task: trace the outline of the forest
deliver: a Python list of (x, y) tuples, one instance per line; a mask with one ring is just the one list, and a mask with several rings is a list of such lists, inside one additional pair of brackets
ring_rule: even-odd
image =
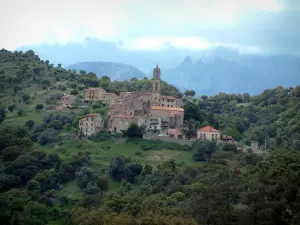
[[(133, 124), (122, 134), (113, 134), (103, 131), (87, 139), (76, 139), (78, 119), (90, 112), (99, 112), (106, 117), (107, 107), (99, 102), (86, 107), (66, 112), (57, 112), (54, 107), (64, 93), (69, 92), (78, 97), (78, 103), (82, 100), (85, 87), (102, 87), (111, 92), (150, 90), (151, 80), (147, 78), (140, 80), (134, 78), (129, 81), (112, 81), (105, 75), (98, 78), (96, 74), (66, 70), (60, 64), (56, 66), (40, 59), (33, 51), (21, 52), (12, 52), (2, 49), (0, 53), (0, 216), (1, 224), (28, 225), (63, 225), (116, 225), (120, 224), (129, 225), (189, 225), (252, 225), (256, 224), (269, 225), (284, 225), (299, 224), (300, 218), (300, 86), (289, 88), (279, 87), (263, 91), (260, 95), (252, 96), (246, 93), (238, 95), (221, 93), (215, 96), (196, 95), (192, 90), (182, 93), (174, 86), (163, 82), (162, 89), (164, 94), (182, 97), (187, 136), (194, 137), (197, 129), (209, 125), (221, 130), (223, 134), (230, 135), (242, 145), (249, 146), (247, 152), (238, 152), (234, 144), (222, 144), (206, 141), (197, 141), (191, 146), (159, 141), (141, 140), (142, 129)], [(257, 141), (262, 151), (254, 152), (250, 146), (252, 141)]]

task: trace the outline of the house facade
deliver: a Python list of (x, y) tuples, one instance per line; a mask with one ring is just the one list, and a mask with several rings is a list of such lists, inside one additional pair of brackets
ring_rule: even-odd
[(197, 134), (197, 139), (213, 141), (217, 141), (221, 139), (221, 132), (218, 130), (210, 126), (208, 126), (198, 129)]
[(95, 114), (88, 114), (83, 117), (85, 118), (80, 119), (79, 122), (79, 126), (80, 132), (82, 132), (85, 136), (89, 136), (97, 133), (104, 128), (104, 121), (102, 116), (98, 113), (93, 113)]
[(87, 103), (95, 102), (100, 101), (108, 105), (112, 104), (118, 97), (115, 93), (111, 93), (107, 92), (102, 88), (90, 88), (85, 90), (85, 96), (84, 101)]

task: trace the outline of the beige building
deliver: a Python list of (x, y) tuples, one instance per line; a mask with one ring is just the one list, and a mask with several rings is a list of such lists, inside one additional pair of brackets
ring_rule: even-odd
[(184, 140), (185, 138), (185, 137), (180, 130), (181, 129), (169, 129), (167, 133), (167, 135), (171, 138), (180, 140)]
[(111, 93), (107, 92), (102, 88), (90, 88), (85, 90), (85, 97), (84, 101), (87, 103), (91, 102), (95, 102), (100, 101), (106, 104), (111, 105), (118, 97), (115, 93)]
[(104, 128), (104, 121), (102, 116), (98, 113), (93, 113), (95, 114), (89, 114), (85, 115), (85, 117), (79, 120), (79, 128), (82, 133), (87, 136), (89, 136), (97, 133), (102, 129)]
[(217, 141), (221, 139), (221, 134), (219, 130), (215, 129), (214, 128), (210, 126), (205, 126), (207, 127), (204, 127), (200, 129), (198, 129), (197, 134), (197, 139), (208, 140), (213, 141), (213, 140)]
[(150, 115), (151, 117), (155, 117), (168, 118), (169, 120), (169, 127), (172, 128), (177, 128), (182, 126), (184, 122), (184, 109), (182, 108), (175, 108), (156, 106), (151, 106)]
[(109, 124), (108, 122), (109, 129), (111, 132), (116, 133), (121, 132), (121, 130), (126, 130), (130, 125), (133, 121), (133, 117), (129, 115), (125, 115), (117, 114), (119, 115), (115, 115), (110, 118), (109, 119)]

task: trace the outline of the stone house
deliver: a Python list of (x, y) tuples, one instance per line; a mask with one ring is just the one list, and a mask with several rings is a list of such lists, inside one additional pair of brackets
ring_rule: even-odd
[(102, 116), (98, 113), (94, 113), (92, 114), (88, 114), (83, 117), (85, 118), (80, 119), (79, 122), (79, 128), (82, 133), (87, 136), (89, 136), (97, 133), (102, 129), (104, 128), (104, 121)]
[(100, 101), (106, 104), (111, 105), (118, 97), (115, 93), (111, 93), (107, 92), (102, 88), (89, 88), (85, 90), (85, 96), (84, 101), (87, 103)]
[(169, 127), (173, 127), (176, 128), (182, 126), (184, 122), (184, 109), (182, 108), (163, 107), (159, 106), (151, 106), (150, 115), (155, 117), (168, 118), (169, 118)]
[(197, 139), (208, 140), (213, 141), (213, 140), (217, 141), (221, 139), (221, 132), (218, 130), (210, 126), (206, 126), (206, 127), (201, 128), (197, 130)]
[(172, 96), (166, 96), (162, 95), (161, 97), (160, 95), (160, 106), (164, 107), (168, 107), (179, 108), (182, 106), (181, 100), (176, 98)]
[(171, 138), (180, 140), (184, 140), (185, 138), (185, 137), (182, 133), (180, 129), (169, 129), (167, 133), (167, 135)]
[(70, 106), (71, 106), (71, 107), (76, 105), (76, 101), (77, 97), (73, 95), (64, 95), (61, 97), (60, 106), (61, 104), (62, 108), (66, 108)]
[(133, 117), (129, 115), (123, 115), (119, 114), (117, 115), (112, 116), (114, 117), (109, 118), (108, 125), (110, 131), (114, 133), (121, 132), (121, 130), (127, 130), (127, 129), (133, 121)]

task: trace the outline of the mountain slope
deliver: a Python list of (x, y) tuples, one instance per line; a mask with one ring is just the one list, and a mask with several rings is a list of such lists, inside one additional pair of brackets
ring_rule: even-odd
[(136, 68), (132, 66), (124, 64), (119, 63), (105, 62), (80, 62), (82, 63), (72, 64), (65, 68), (69, 69), (73, 69), (77, 71), (84, 70), (87, 72), (91, 72), (96, 73), (98, 77), (105, 75), (109, 76), (112, 80), (128, 80), (134, 77), (141, 79), (147, 76), (143, 73), (143, 72)]

